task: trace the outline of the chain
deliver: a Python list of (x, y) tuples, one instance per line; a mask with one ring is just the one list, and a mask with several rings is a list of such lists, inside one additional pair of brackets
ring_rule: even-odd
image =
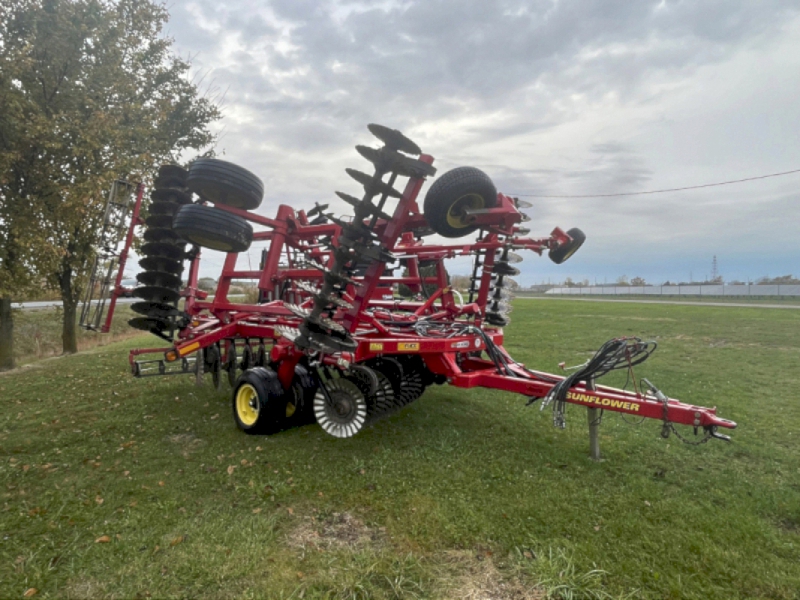
[(670, 432), (674, 433), (677, 438), (684, 443), (689, 445), (696, 446), (706, 443), (712, 436), (712, 429), (706, 429), (704, 437), (697, 441), (690, 440), (681, 435), (672, 422), (668, 418), (668, 398), (662, 394), (663, 398), (658, 398), (662, 401), (663, 409), (663, 424), (661, 432), (661, 438), (668, 439)]

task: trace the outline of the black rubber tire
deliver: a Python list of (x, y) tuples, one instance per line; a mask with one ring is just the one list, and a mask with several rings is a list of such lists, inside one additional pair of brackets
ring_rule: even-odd
[[(276, 373), (271, 369), (264, 367), (256, 367), (243, 372), (238, 379), (232, 395), (232, 407), (234, 419), (238, 428), (249, 434), (270, 434), (279, 431), (282, 427), (285, 419), (286, 403), (284, 392)], [(245, 405), (249, 406), (248, 400), (253, 401), (256, 405), (250, 414)]]
[(243, 218), (212, 207), (190, 204), (182, 207), (175, 216), (173, 222), (173, 229), (184, 239), (198, 246), (223, 252), (236, 253), (245, 251), (250, 247), (253, 237), (253, 230), (251, 225)]
[(586, 238), (585, 234), (579, 228), (572, 228), (566, 232), (572, 239), (572, 241), (557, 248), (549, 251), (548, 256), (555, 264), (562, 264), (572, 256), (583, 244)]
[(445, 173), (435, 181), (428, 191), (425, 198), (423, 212), (428, 223), (435, 232), (447, 238), (457, 238), (474, 232), (478, 227), (467, 222), (461, 211), (466, 208), (493, 208), (497, 202), (497, 191), (491, 179), (485, 173), (474, 167), (459, 167)]
[(196, 160), (191, 164), (186, 182), (187, 187), (205, 200), (218, 204), (222, 204), (246, 210), (252, 210), (260, 206), (263, 199), (264, 189), (263, 182), (255, 175), (249, 171), (237, 165), (217, 159), (204, 158)]
[(314, 399), (318, 388), (318, 384), (316, 380), (305, 366), (299, 364), (295, 366), (295, 375), (290, 392), (294, 393), (294, 403), (296, 408), (294, 414), (287, 418), (287, 426), (298, 426), (313, 423), (315, 420), (313, 409)]

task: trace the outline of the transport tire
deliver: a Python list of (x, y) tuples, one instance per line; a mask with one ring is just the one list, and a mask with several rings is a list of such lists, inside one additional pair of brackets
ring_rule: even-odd
[(232, 397), (232, 406), (234, 419), (238, 428), (249, 434), (270, 434), (279, 431), (282, 427), (285, 416), (287, 402), (284, 396), (284, 391), (275, 372), (267, 367), (256, 367), (243, 372), (237, 381)]
[(252, 210), (260, 206), (263, 199), (264, 189), (263, 182), (255, 175), (249, 171), (237, 165), (217, 159), (203, 158), (194, 161), (190, 166), (186, 182), (188, 189), (197, 194), (203, 199), (216, 204), (222, 204), (246, 210)]
[(173, 230), (182, 238), (197, 246), (228, 253), (236, 253), (245, 251), (250, 247), (253, 237), (253, 230), (251, 225), (243, 218), (209, 206), (190, 204), (182, 207), (175, 216), (173, 222)]
[(313, 405), (318, 386), (316, 381), (307, 368), (299, 364), (295, 366), (295, 374), (292, 385), (288, 393), (289, 397), (286, 408), (286, 424), (288, 427), (304, 425), (315, 421), (314, 410)]
[(474, 167), (459, 167), (445, 173), (435, 181), (427, 193), (424, 202), (423, 213), (430, 227), (437, 233), (448, 238), (458, 238), (473, 232), (479, 227), (470, 223), (464, 211), (468, 209), (482, 209), (494, 207), (497, 202), (497, 191), (491, 179), (485, 173)]
[(548, 256), (555, 264), (562, 264), (572, 256), (583, 244), (586, 238), (585, 234), (579, 228), (573, 228), (565, 232), (573, 239), (569, 242), (559, 247), (549, 251)]

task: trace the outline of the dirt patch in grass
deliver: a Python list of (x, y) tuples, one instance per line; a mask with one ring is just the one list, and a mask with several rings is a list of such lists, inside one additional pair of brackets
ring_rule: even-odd
[(289, 534), (287, 540), (290, 547), (297, 548), (311, 547), (317, 549), (349, 549), (356, 550), (368, 547), (375, 548), (385, 545), (386, 539), (386, 531), (384, 527), (376, 528), (369, 527), (358, 518), (347, 512), (329, 514), (325, 517), (309, 516)]
[(94, 579), (81, 579), (79, 580), (73, 580), (69, 582), (63, 591), (63, 597), (70, 599), (84, 599), (104, 597), (107, 595), (105, 584)]
[(459, 568), (462, 574), (454, 579), (454, 586), (447, 596), (467, 600), (545, 600), (547, 592), (543, 589), (529, 586), (518, 580), (504, 576), (487, 553), (483, 552), (476, 553), (469, 551), (453, 551), (447, 553), (447, 560)]
[(206, 442), (192, 433), (184, 433), (180, 434), (170, 435), (164, 439), (177, 447), (183, 457), (188, 459), (190, 455), (200, 449)]
[(800, 534), (800, 523), (790, 518), (786, 518), (779, 521), (778, 526), (782, 531), (790, 533)]

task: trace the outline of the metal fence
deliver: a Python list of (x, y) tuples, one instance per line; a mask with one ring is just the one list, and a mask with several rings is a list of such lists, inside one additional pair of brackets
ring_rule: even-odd
[(555, 295), (624, 295), (673, 296), (756, 297), (760, 296), (783, 297), (800, 297), (800, 284), (782, 284), (768, 285), (744, 284), (742, 285), (682, 285), (660, 286), (617, 286), (613, 285), (578, 287), (556, 287), (549, 289), (544, 293)]

